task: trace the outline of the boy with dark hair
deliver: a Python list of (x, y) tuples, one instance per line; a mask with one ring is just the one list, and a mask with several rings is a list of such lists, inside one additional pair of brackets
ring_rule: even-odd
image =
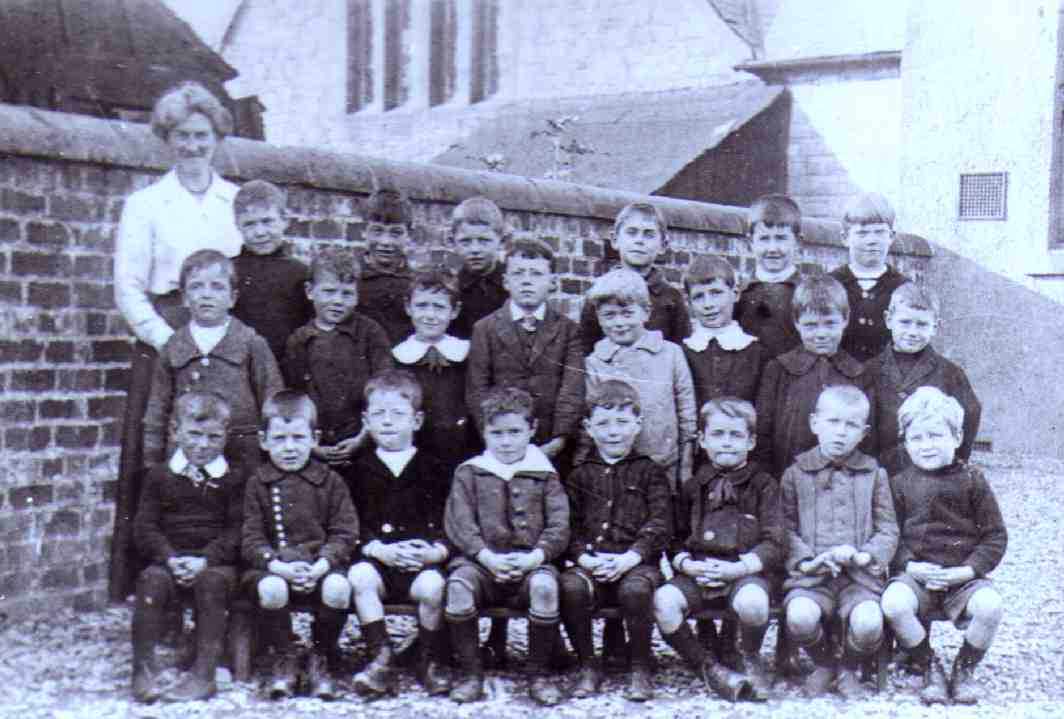
[(620, 605), (630, 640), (631, 678), (624, 697), (633, 701), (649, 701), (654, 695), (651, 672), (652, 597), (663, 580), (658, 564), (670, 534), (673, 509), (669, 484), (663, 469), (647, 457), (631, 451), (642, 425), (639, 395), (629, 384), (615, 380), (606, 380), (589, 395), (583, 425), (595, 444), (595, 450), (569, 474), (566, 485), (570, 501), (571, 535), (567, 557), (576, 565), (561, 576), (561, 611), (566, 630), (579, 658), (580, 670), (572, 694), (575, 698), (596, 695), (602, 677), (593, 651), (591, 617), (595, 607)]
[(292, 334), (286, 345), (284, 372), (289, 388), (307, 393), (317, 408), (319, 435), (312, 448), (315, 457), (335, 467), (345, 467), (351, 456), (365, 443), (366, 435), (362, 422), (363, 388), (371, 375), (393, 366), (387, 335), (376, 322), (356, 311), (359, 300), (360, 267), (351, 253), (326, 247), (315, 255), (305, 290), (315, 309), (315, 318)]
[(286, 197), (279, 187), (262, 180), (253, 180), (242, 185), (234, 200), (235, 219), (244, 241), (240, 255), (233, 260), (239, 279), (237, 297), (232, 314), (264, 337), (277, 360), (282, 361), (286, 339), (297, 329), (313, 317), (313, 308), (306, 296), (304, 285), (307, 278), (307, 268), (305, 263), (285, 255), (284, 242)]
[[(342, 477), (311, 457), (318, 436), (316, 407), (305, 393), (285, 389), (268, 398), (262, 409), (263, 422), (258, 441), (271, 460), (249, 479), (245, 493), (242, 551), (244, 562), (250, 566), (240, 578), (242, 592), (251, 597), (262, 611), (283, 615), (270, 625), (290, 626), (289, 593), (313, 595), (318, 603), (312, 632), (313, 648), (307, 671), (307, 683), (310, 695), (327, 701), (339, 697), (332, 676), (340, 664), (338, 640), (345, 624), (352, 591), (345, 575), (359, 532), (359, 520)], [(267, 693), (274, 699), (293, 696), (298, 686), (299, 664), (288, 646), (279, 650), (273, 678)]]
[(191, 316), (189, 323), (175, 332), (161, 350), (155, 366), (144, 422), (144, 459), (147, 467), (161, 462), (174, 451), (169, 437), (174, 403), (181, 394), (191, 391), (217, 392), (226, 397), (230, 407), (225, 457), (235, 470), (247, 476), (262, 462), (256, 436), (261, 417), (258, 409), (266, 398), (283, 387), (281, 373), (266, 341), (252, 329), (230, 314), (236, 299), (237, 278), (232, 260), (216, 250), (200, 250), (189, 256), (182, 265), (180, 279), (183, 301)]
[(744, 331), (758, 338), (762, 343), (766, 362), (799, 345), (800, 339), (793, 323), (792, 299), (801, 277), (795, 263), (802, 239), (801, 212), (796, 202), (784, 194), (770, 194), (757, 199), (749, 208), (747, 234), (751, 250), (755, 258), (755, 273), (741, 293), (735, 311), (735, 317)]
[(478, 643), (478, 608), (500, 604), (528, 609), (529, 642), (527, 668), (531, 673), (530, 696), (541, 705), (559, 704), (563, 692), (546, 674), (549, 655), (558, 635), (559, 607), (558, 571), (555, 565), (569, 543), (569, 503), (564, 488), (546, 455), (532, 443), (537, 424), (532, 396), (517, 387), (497, 387), (486, 393), (479, 407), (486, 451), (458, 467), (445, 508), (444, 529), (459, 555), (450, 563), (447, 581), (445, 616), (449, 625), (461, 677), (449, 695), (456, 702), (472, 702), (483, 696), (483, 673)]
[(403, 302), (407, 295), (412, 272), (409, 266), (409, 254), (413, 240), (413, 206), (401, 192), (388, 189), (374, 191), (364, 203), (363, 212), (365, 222), (364, 237), (366, 242), (360, 286), (359, 306), (363, 314), (380, 325), (388, 337), (390, 345), (396, 345), (413, 331), (408, 317), (403, 310)]
[(477, 196), (465, 200), (456, 207), (451, 216), (451, 240), (463, 263), (458, 275), (460, 312), (450, 328), (451, 335), (463, 339), (471, 338), (474, 326), (478, 321), (500, 308), (506, 301), (508, 296), (504, 283), (505, 265), (499, 261), (499, 253), (509, 239), (510, 234), (501, 211), (495, 203), (484, 197)]
[[(830, 275), (813, 275), (803, 279), (794, 294), (792, 320), (800, 335), (802, 346), (786, 352), (768, 363), (762, 376), (756, 405), (758, 420), (756, 459), (777, 478), (804, 451), (816, 444), (816, 438), (810, 427), (809, 418), (823, 389), (832, 384), (847, 384), (859, 387), (870, 397), (874, 397), (871, 379), (860, 364), (838, 346), (850, 314), (845, 289)], [(871, 454), (875, 445), (873, 431), (861, 435), (865, 440), (863, 447)]]
[[(1009, 539), (993, 490), (981, 471), (954, 456), (962, 441), (964, 411), (959, 402), (935, 387), (920, 387), (902, 403), (898, 418), (912, 465), (890, 480), (901, 535), (899, 549), (892, 564), (896, 575), (883, 594), (882, 609), (900, 644), (925, 678), (921, 699), (925, 704), (975, 704), (981, 692), (972, 675), (992, 642), (1003, 614), (1003, 600), (987, 575), (1002, 561)], [(964, 642), (954, 661), (948, 683), (941, 663), (930, 648), (927, 618), (932, 611), (943, 612), (964, 634)]]
[(445, 582), (442, 567), (451, 553), (443, 531), (443, 512), (449, 489), (449, 477), (443, 464), (414, 445), (414, 435), (423, 421), (422, 389), (412, 374), (404, 370), (387, 370), (372, 377), (365, 387), (366, 407), (364, 420), (376, 449), (361, 451), (345, 478), (360, 516), (360, 557), (348, 573), (356, 611), (372, 657), (370, 664), (354, 676), (353, 683), (357, 692), (371, 696), (397, 693), (397, 684), (392, 647), (386, 630), (383, 602), (413, 600), (418, 606), (419, 641), (418, 678), (430, 695), (446, 694), (451, 688), (443, 667), (446, 659), (442, 614)]
[(864, 193), (856, 198), (848, 207), (842, 219), (842, 236), (849, 250), (849, 263), (830, 272), (846, 289), (851, 312), (851, 317), (840, 346), (859, 362), (865, 362), (879, 354), (889, 341), (889, 333), (884, 324), (884, 316), (893, 291), (906, 281), (906, 277), (888, 265), (886, 261), (894, 235), (895, 212), (885, 197), (876, 193)]
[(215, 671), (222, 655), (227, 622), (226, 611), (236, 584), (236, 564), (238, 560), (245, 477), (232, 471), (222, 454), (230, 417), (230, 406), (217, 394), (193, 391), (177, 397), (171, 425), (177, 446), (168, 463), (153, 466), (146, 475), (134, 526), (134, 541), (139, 552), (152, 562), (138, 577), (132, 630), (133, 656), (132, 695), (137, 702), (151, 702), (159, 697), (154, 646), (164, 631), (168, 605), (180, 592), (194, 593), (196, 612), (196, 661), (187, 677), (163, 697), (169, 701), (202, 701), (216, 694)]
[[(610, 243), (621, 259), (617, 267), (637, 272), (646, 282), (651, 303), (646, 324), (648, 329), (661, 332), (666, 341), (678, 343), (690, 333), (690, 323), (683, 294), (667, 282), (662, 271), (655, 266), (655, 262), (668, 245), (668, 227), (664, 213), (656, 205), (645, 202), (635, 202), (625, 206), (616, 216)], [(604, 335), (595, 311), (585, 303), (580, 320), (580, 325), (585, 355), (592, 354), (596, 344)]]

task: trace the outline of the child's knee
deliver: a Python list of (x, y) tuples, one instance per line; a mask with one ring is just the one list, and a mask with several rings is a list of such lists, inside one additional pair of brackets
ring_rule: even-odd
[(911, 615), (915, 615), (918, 609), (918, 600), (911, 588), (900, 582), (892, 582), (884, 592), (881, 601), (882, 612), (888, 619), (895, 620)]
[(462, 577), (451, 576), (447, 579), (445, 607), (446, 614), (455, 618), (463, 618), (476, 613), (476, 597), (471, 585)]
[(644, 612), (652, 607), (655, 588), (651, 580), (645, 577), (626, 577), (621, 583), (618, 592), (618, 601), (624, 611), (629, 614), (636, 612)]
[(758, 627), (766, 625), (769, 621), (770, 607), (770, 601), (766, 592), (760, 586), (749, 584), (740, 589), (733, 598), (732, 607), (742, 624), (749, 627)]
[(653, 598), (653, 607), (655, 619), (658, 624), (666, 629), (676, 627), (685, 619), (686, 604), (683, 594), (674, 586), (666, 584), (655, 591)]
[(420, 604), (425, 604), (436, 607), (442, 607), (446, 583), (443, 577), (437, 570), (425, 570), (418, 575), (411, 586), (410, 593), (411, 599)]
[(382, 583), (381, 577), (375, 567), (367, 562), (360, 562), (351, 567), (348, 573), (347, 578), (351, 587), (356, 594), (373, 593), (377, 593)]
[(883, 615), (877, 602), (871, 601), (864, 601), (859, 604), (851, 611), (849, 619), (849, 628), (852, 639), (857, 648), (863, 650), (871, 649), (881, 639), (883, 626)]
[(573, 570), (560, 575), (560, 592), (562, 604), (572, 607), (584, 607), (590, 604), (592, 590), (588, 579)]
[(788, 632), (798, 641), (812, 640), (818, 635), (822, 614), (820, 607), (812, 600), (805, 597), (797, 597), (786, 604), (786, 621)]
[(289, 599), (289, 595), (287, 582), (282, 578), (278, 576), (268, 576), (261, 579), (258, 583), (257, 587), (260, 605), (263, 609), (272, 610), (276, 610), (281, 609), (287, 606)]
[(324, 578), (321, 591), (323, 604), (328, 607), (341, 610), (348, 609), (350, 605), (351, 593), (351, 586), (347, 579), (341, 574), (329, 574)]
[(967, 611), (975, 621), (986, 624), (998, 624), (1003, 616), (1003, 601), (1001, 595), (994, 589), (985, 587), (976, 591), (969, 600), (967, 607)]
[(529, 580), (529, 591), (530, 603), (533, 609), (555, 610), (558, 605), (559, 591), (557, 579), (549, 573), (540, 571), (533, 574)]

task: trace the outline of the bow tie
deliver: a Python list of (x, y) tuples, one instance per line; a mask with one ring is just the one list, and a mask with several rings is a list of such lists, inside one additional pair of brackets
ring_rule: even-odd
[(435, 346), (430, 346), (418, 364), (426, 366), (433, 372), (437, 373), (441, 373), (443, 369), (452, 365)]
[(737, 504), (737, 495), (733, 485), (728, 479), (721, 477), (710, 490), (707, 496), (708, 509), (711, 511), (718, 509), (728, 504)]

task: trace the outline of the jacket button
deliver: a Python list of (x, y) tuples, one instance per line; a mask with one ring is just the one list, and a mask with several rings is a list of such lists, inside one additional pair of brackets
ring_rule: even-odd
[(715, 532), (711, 530), (706, 530), (703, 535), (703, 539), (708, 542), (715, 540)]

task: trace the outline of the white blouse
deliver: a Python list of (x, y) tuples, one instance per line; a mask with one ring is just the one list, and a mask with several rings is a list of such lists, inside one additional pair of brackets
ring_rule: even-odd
[(156, 182), (132, 194), (125, 202), (117, 232), (115, 262), (115, 297), (117, 305), (136, 336), (159, 350), (174, 332), (152, 306), (151, 296), (166, 294), (178, 289), (181, 264), (188, 256), (201, 249), (215, 249), (232, 258), (241, 253), (242, 241), (233, 213), (233, 203), (238, 187), (213, 173), (210, 185), (202, 197), (195, 196), (181, 185), (174, 169)]

